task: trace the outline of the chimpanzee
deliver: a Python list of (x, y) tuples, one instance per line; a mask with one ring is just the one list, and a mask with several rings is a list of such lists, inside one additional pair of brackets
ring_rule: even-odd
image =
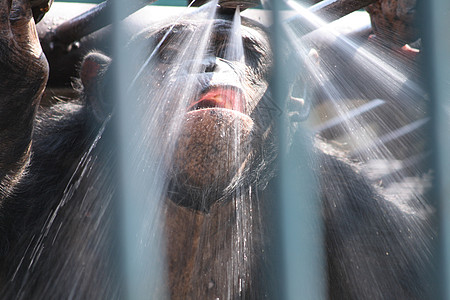
[[(273, 278), (271, 255), (273, 233), (270, 220), (276, 197), (271, 190), (271, 182), (276, 173), (277, 144), (269, 83), (272, 56), (267, 29), (254, 21), (242, 18), (241, 35), (245, 52), (231, 54), (226, 50), (234, 23), (229, 16), (219, 16), (211, 23), (185, 18), (168, 25), (146, 29), (131, 40), (128, 48), (137, 50), (138, 55), (129, 58), (130, 69), (142, 67), (142, 58), (152, 55), (153, 47), (164, 39), (152, 63), (129, 82), (137, 92), (137, 99), (154, 110), (163, 107), (148, 133), (175, 140), (169, 159), (164, 148), (156, 150), (167, 173), (168, 181), (163, 213), (167, 252), (167, 286), (172, 299), (277, 299), (277, 278)], [(120, 245), (114, 233), (116, 212), (113, 203), (118, 192), (114, 186), (117, 175), (115, 147), (107, 143), (115, 137), (114, 106), (111, 100), (114, 88), (114, 61), (101, 53), (91, 53), (85, 57), (80, 70), (81, 97), (76, 101), (59, 101), (49, 108), (39, 107), (49, 71), (36, 34), (28, 0), (1, 0), (0, 5), (0, 47), (1, 147), (0, 274), (2, 299), (114, 299), (126, 297), (120, 283), (124, 280), (117, 263)], [(315, 147), (318, 158), (317, 170), (321, 184), (318, 193), (322, 202), (327, 269), (328, 297), (332, 299), (426, 299), (427, 284), (424, 280), (430, 270), (431, 241), (434, 235), (427, 206), (418, 199), (409, 207), (399, 205), (386, 199), (358, 173), (354, 165), (323, 141), (317, 140)], [(187, 46), (185, 37), (196, 32), (206, 33), (206, 27), (210, 28), (212, 44), (194, 61), (185, 61), (181, 53)], [(192, 94), (175, 109), (174, 97), (185, 97), (182, 86), (195, 85)], [(174, 137), (168, 123), (173, 117), (183, 120)], [(136, 118), (145, 118), (147, 110)]]

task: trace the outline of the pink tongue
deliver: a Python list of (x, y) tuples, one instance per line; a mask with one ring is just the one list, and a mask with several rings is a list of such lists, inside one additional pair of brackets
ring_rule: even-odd
[(207, 92), (201, 95), (200, 99), (196, 101), (190, 105), (189, 110), (196, 105), (201, 108), (208, 107), (214, 107), (231, 109), (236, 111), (243, 112), (242, 105), (241, 96), (239, 92), (230, 88), (212, 88)]

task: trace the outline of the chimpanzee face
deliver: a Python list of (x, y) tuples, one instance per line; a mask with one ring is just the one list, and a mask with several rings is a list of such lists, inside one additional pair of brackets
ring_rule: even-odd
[[(231, 20), (221, 19), (213, 20), (179, 21), (154, 31), (146, 31), (137, 36), (136, 41), (148, 41), (157, 48), (149, 47), (144, 51), (145, 55), (151, 57), (152, 63), (142, 72), (138, 84), (150, 87), (150, 91), (146, 90), (146, 97), (153, 97), (152, 102), (160, 117), (158, 126), (165, 127), (160, 134), (176, 137), (176, 142), (170, 162), (170, 175), (174, 193), (177, 203), (206, 211), (211, 204), (232, 194), (238, 187), (251, 184), (250, 175), (259, 177), (257, 169), (270, 160), (267, 156), (261, 162), (260, 152), (269, 134), (272, 121), (260, 108), (262, 99), (267, 95), (269, 71), (272, 57), (267, 34), (261, 26), (244, 19), (242, 25), (236, 28)], [(181, 119), (182, 123), (174, 129), (174, 119)]]
[[(214, 21), (180, 21), (174, 25), (169, 25), (146, 37), (156, 45), (161, 43), (155, 54), (151, 72), (153, 81), (160, 87), (169, 88), (168, 84), (189, 83), (188, 93), (195, 93), (196, 101), (187, 103), (187, 110), (199, 109), (207, 107), (219, 107), (232, 109), (247, 114), (251, 113), (267, 89), (267, 77), (271, 60), (271, 54), (267, 34), (259, 27), (248, 21), (243, 23), (238, 32), (233, 32), (233, 21), (216, 18)], [(240, 41), (233, 40), (232, 35), (240, 33)], [(204, 97), (209, 91), (211, 96)], [(228, 90), (231, 96), (226, 98)], [(224, 95), (224, 97), (214, 97), (218, 95)], [(205, 100), (201, 101), (202, 96)]]

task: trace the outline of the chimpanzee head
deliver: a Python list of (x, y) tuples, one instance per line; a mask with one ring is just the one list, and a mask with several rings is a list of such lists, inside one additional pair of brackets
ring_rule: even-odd
[(261, 24), (243, 18), (241, 25), (236, 25), (231, 16), (224, 15), (211, 19), (184, 19), (153, 30), (146, 30), (135, 37), (133, 41), (146, 45), (154, 45), (145, 48), (143, 57), (150, 56), (156, 47), (152, 64), (140, 76), (136, 85), (140, 87), (150, 85), (154, 99), (160, 100), (161, 114), (160, 123), (168, 126), (159, 134), (176, 139), (172, 153), (168, 175), (170, 179), (169, 198), (177, 204), (199, 210), (208, 211), (212, 204), (229, 199), (235, 193), (242, 192), (250, 186), (261, 187), (267, 183), (267, 171), (274, 158), (273, 123), (272, 113), (276, 112), (276, 106), (270, 100), (268, 84), (272, 58), (268, 35)]
[(268, 34), (263, 25), (249, 19), (241, 18), (238, 25), (229, 15), (216, 15), (215, 18), (196, 18), (192, 16), (144, 30), (132, 39), (128, 47), (134, 53), (127, 58), (127, 64), (130, 69), (129, 84), (139, 103), (144, 103), (141, 116), (135, 116), (146, 121), (150, 136), (158, 137), (159, 156), (165, 165), (170, 183), (168, 198), (179, 205), (207, 212), (213, 204), (231, 199), (234, 194), (246, 192), (251, 186), (254, 190), (264, 188), (274, 172), (273, 162), (276, 156), (274, 133), (274, 114), (280, 113), (277, 103), (271, 100), (269, 79), (272, 63), (272, 55)]

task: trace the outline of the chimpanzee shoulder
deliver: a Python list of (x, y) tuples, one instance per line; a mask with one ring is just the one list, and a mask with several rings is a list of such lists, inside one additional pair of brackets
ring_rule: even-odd
[[(432, 270), (424, 258), (432, 246), (429, 241), (424, 243), (424, 236), (430, 237), (436, 234), (430, 219), (433, 212), (426, 202), (426, 187), (423, 194), (399, 195), (394, 199), (389, 199), (383, 189), (375, 185), (361, 172), (362, 166), (355, 162), (350, 161), (345, 153), (337, 150), (323, 140), (319, 139), (315, 143), (319, 158), (318, 167), (320, 171), (319, 180), (319, 187), (321, 195), (328, 269), (329, 295), (331, 299), (359, 299), (365, 295), (379, 295), (379, 299), (425, 299), (427, 294), (427, 278)], [(419, 184), (426, 186), (429, 178), (418, 180)]]
[[(79, 241), (86, 238), (86, 231), (80, 228), (79, 224), (94, 222), (99, 225), (105, 222), (98, 214), (101, 210), (96, 206), (104, 206), (108, 212), (111, 207), (105, 199), (110, 199), (112, 195), (107, 193), (110, 189), (110, 173), (111, 166), (103, 162), (103, 158), (108, 156), (103, 146), (90, 152), (94, 141), (98, 136), (100, 124), (93, 120), (92, 112), (83, 100), (60, 101), (49, 107), (41, 107), (35, 120), (31, 158), (27, 170), (11, 196), (3, 200), (0, 229), (5, 231), (2, 243), (2, 254), (0, 258), (0, 266), (3, 270), (0, 278), (11, 281), (0, 289), (0, 294), (6, 297), (15, 297), (20, 290), (25, 295), (36, 293), (47, 295), (51, 292), (55, 298), (66, 298), (73, 284), (64, 280), (63, 276), (85, 276), (87, 280), (82, 280), (78, 296), (92, 298), (105, 297), (106, 289), (91, 284), (95, 276), (99, 282), (111, 280), (105, 267), (112, 264), (99, 256), (91, 255), (81, 255), (87, 246)], [(97, 247), (106, 253), (110, 244), (102, 241)], [(81, 254), (79, 258), (68, 257), (67, 251), (74, 251)], [(108, 298), (118, 297), (119, 293), (115, 289), (110, 291)], [(48, 279), (56, 282), (61, 287), (48, 287)], [(81, 270), (80, 265), (87, 260), (91, 262)], [(107, 231), (102, 233), (104, 240), (108, 235)], [(99, 230), (103, 230), (107, 225), (101, 225)], [(97, 231), (91, 230), (92, 235)]]
[(52, 201), (56, 201), (56, 192), (61, 190), (63, 178), (68, 176), (69, 170), (73, 168), (73, 164), (79, 155), (80, 141), (85, 139), (85, 129), (83, 125), (86, 121), (82, 106), (77, 103), (62, 103), (48, 108), (41, 108), (35, 120), (30, 159), (23, 175), (12, 194), (2, 200), (2, 212), (7, 212), (1, 220), (5, 220), (3, 227), (10, 227), (2, 237), (7, 237), (7, 242), (2, 243), (2, 254), (18, 236), (23, 236), (31, 227), (30, 222), (36, 222), (36, 217), (42, 213), (41, 208), (48, 206)]

